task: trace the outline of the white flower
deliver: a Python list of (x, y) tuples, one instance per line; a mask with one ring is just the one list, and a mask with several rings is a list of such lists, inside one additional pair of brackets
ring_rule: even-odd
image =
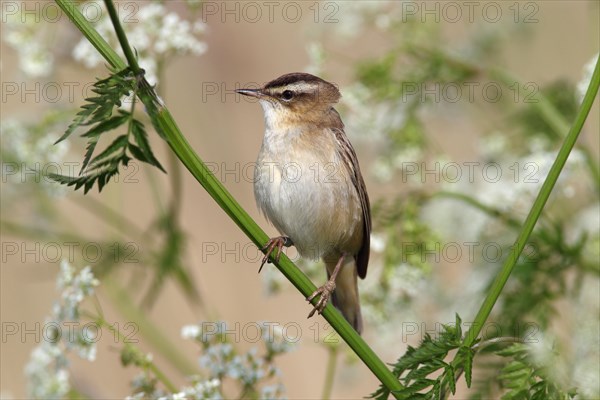
[(50, 51), (50, 47), (48, 41), (51, 36), (47, 35), (48, 24), (41, 23), (43, 17), (32, 10), (27, 10), (27, 7), (19, 7), (21, 12), (16, 14), (2, 14), (3, 19), (4, 41), (8, 44), (17, 52), (20, 66), (20, 70), (30, 77), (44, 77), (50, 75), (53, 69), (54, 59)]
[(89, 68), (93, 68), (99, 65), (103, 62), (103, 59), (99, 52), (85, 40), (82, 40), (75, 45), (72, 54), (73, 58), (78, 61), (83, 63), (85, 67)]
[(28, 391), (30, 396), (34, 398), (53, 399), (61, 399), (70, 391), (69, 378), (69, 374), (65, 367), (66, 363), (65, 355), (59, 347), (54, 344), (44, 341), (32, 351), (30, 362), (25, 366), (25, 372), (28, 382)]
[(405, 263), (403, 263), (395, 268), (388, 281), (390, 287), (389, 292), (399, 297), (410, 296), (408, 297), (413, 297), (417, 296), (423, 287), (425, 280), (425, 274), (423, 269), (412, 266)]
[(286, 398), (283, 396), (284, 390), (285, 392), (283, 385), (279, 384), (274, 384), (276, 385), (268, 385), (261, 388), (260, 396), (258, 396), (262, 399), (276, 400), (277, 399), (282, 399)]
[[(571, 351), (573, 364), (572, 373), (578, 392), (582, 397), (591, 399), (600, 398), (600, 365), (598, 361), (600, 357), (600, 321), (596, 318), (589, 317), (600, 313), (600, 303), (597, 296), (600, 291), (600, 280), (596, 279), (585, 279), (582, 285), (581, 291), (575, 308), (574, 319), (570, 325)], [(595, 256), (596, 263), (599, 257)], [(598, 252), (598, 246), (594, 251)]]
[(196, 381), (192, 386), (184, 387), (179, 392), (164, 396), (159, 397), (159, 400), (179, 400), (196, 399), (200, 400), (209, 399), (223, 399), (220, 390), (221, 381), (217, 378), (204, 381)]
[(387, 182), (391, 181), (394, 177), (394, 169), (388, 160), (383, 159), (378, 157), (374, 162), (371, 168), (371, 173), (372, 171), (373, 176), (381, 182)]
[[(337, 22), (332, 26), (338, 34), (351, 38), (358, 36), (363, 30), (366, 23), (370, 17), (377, 16), (386, 12), (386, 8), (390, 3), (386, 1), (358, 1), (354, 2), (342, 1), (337, 1), (336, 8), (338, 11), (330, 22)], [(326, 21), (318, 21), (321, 22), (328, 22)]]
[(11, 164), (16, 169), (13, 174), (7, 174), (6, 177), (13, 183), (34, 183), (48, 195), (55, 196), (67, 193), (64, 188), (42, 175), (45, 170), (53, 171), (61, 168), (60, 164), (68, 150), (69, 146), (67, 142), (62, 142), (56, 145), (53, 144), (60, 136), (53, 132), (44, 131), (42, 137), (36, 132), (43, 127), (37, 126), (30, 127), (15, 119), (0, 120), (0, 136), (2, 144), (2, 159), (7, 165)]
[(200, 366), (207, 369), (211, 372), (211, 376), (219, 377), (225, 374), (228, 367), (228, 363), (233, 353), (233, 349), (230, 343), (217, 343), (207, 348), (204, 354), (200, 357), (199, 362)]
[(600, 53), (597, 53), (584, 65), (583, 70), (583, 76), (581, 80), (577, 83), (576, 90), (581, 103), (584, 98), (592, 78), (594, 69), (597, 62), (600, 56)]
[(495, 159), (505, 153), (507, 148), (508, 142), (506, 135), (501, 132), (495, 132), (492, 134), (483, 136), (480, 140), (479, 147), (484, 159)]
[[(156, 77), (158, 62), (169, 60), (171, 54), (184, 54), (200, 55), (206, 52), (208, 46), (198, 38), (206, 31), (206, 25), (200, 21), (191, 22), (183, 19), (175, 12), (169, 12), (165, 6), (157, 2), (148, 2), (140, 7), (135, 16), (135, 21), (123, 23), (123, 28), (127, 34), (128, 40), (139, 56), (139, 64), (146, 72), (146, 77), (151, 84), (156, 83)], [(96, 50), (84, 37), (83, 37), (75, 47), (72, 54), (75, 60), (82, 62), (88, 69), (105, 63)], [(94, 21), (97, 30), (117, 51), (121, 52), (111, 21), (106, 12), (102, 12), (102, 15), (98, 21)], [(103, 4), (98, 3), (98, 7), (104, 8)]]
[(197, 325), (184, 325), (181, 330), (181, 334), (182, 338), (187, 339), (196, 339), (200, 336), (201, 330), (199, 326)]
[(21, 70), (28, 75), (32, 77), (41, 77), (50, 75), (54, 64), (54, 59), (53, 55), (38, 43), (30, 43), (32, 44), (21, 47), (20, 56), (20, 60)]
[(147, 398), (146, 393), (142, 392), (137, 392), (130, 396), (127, 396), (126, 395), (125, 400), (140, 400), (145, 399)]
[(253, 385), (267, 375), (263, 368), (264, 360), (256, 356), (256, 348), (251, 348), (250, 351), (241, 356), (235, 356), (231, 362), (227, 366), (226, 374), (231, 378), (242, 381), (246, 385)]
[(62, 260), (60, 264), (60, 272), (57, 279), (57, 287), (60, 289), (64, 289), (69, 286), (73, 282), (75, 270), (67, 260)]
[(264, 323), (261, 324), (262, 334), (262, 338), (264, 342), (268, 352), (272, 354), (278, 354), (285, 353), (291, 351), (295, 347), (295, 343), (290, 342), (284, 334), (284, 329), (279, 325), (272, 326), (271, 324)]
[(99, 283), (91, 271), (91, 267), (87, 266), (80, 271), (76, 276), (73, 268), (65, 259), (61, 263), (61, 272), (57, 281), (57, 287), (62, 290), (61, 297), (63, 301), (62, 307), (57, 308), (58, 314), (55, 315), (58, 319), (77, 320), (79, 313), (78, 309), (80, 304), (84, 298), (94, 293), (94, 289)]
[[(96, 356), (96, 344), (92, 342), (93, 338), (89, 338), (84, 331), (75, 329), (72, 334), (62, 334), (55, 340), (44, 338), (43, 342), (32, 351), (30, 361), (26, 366), (25, 371), (28, 380), (29, 394), (35, 398), (63, 398), (70, 390), (66, 356), (68, 351), (75, 351), (80, 357), (89, 361), (94, 361)], [(60, 271), (57, 284), (58, 289), (62, 291), (61, 296), (62, 301), (55, 304), (52, 310), (52, 318), (47, 319), (47, 323), (52, 323), (60, 326), (64, 321), (78, 322), (79, 310), (79, 305), (85, 298), (93, 293), (93, 288), (99, 284), (97, 280), (93, 275), (89, 266), (77, 273), (67, 261), (63, 261), (60, 266)]]
[(401, 129), (406, 122), (407, 101), (400, 98), (393, 100), (380, 101), (374, 98), (370, 90), (361, 83), (357, 83), (344, 89), (344, 95), (341, 100), (342, 104), (345, 109), (344, 116), (344, 121), (347, 127), (346, 132), (352, 138), (362, 140), (375, 141), (376, 143), (383, 142), (387, 137), (389, 131)]
[(380, 234), (374, 233), (372, 233), (370, 237), (370, 247), (373, 252), (380, 253), (385, 249), (386, 243), (386, 237)]

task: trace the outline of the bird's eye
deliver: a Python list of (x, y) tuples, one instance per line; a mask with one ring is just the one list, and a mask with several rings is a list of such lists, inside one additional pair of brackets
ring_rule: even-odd
[(287, 101), (291, 100), (294, 96), (294, 92), (290, 90), (286, 90), (282, 92), (282, 98)]

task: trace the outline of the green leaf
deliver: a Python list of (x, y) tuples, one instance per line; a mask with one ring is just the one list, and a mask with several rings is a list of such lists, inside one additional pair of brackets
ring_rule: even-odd
[(99, 123), (94, 127), (89, 130), (85, 133), (80, 136), (90, 138), (100, 136), (101, 134), (109, 131), (115, 129), (126, 122), (127, 122), (130, 117), (127, 115), (118, 116), (112, 117)]
[(131, 128), (136, 142), (142, 154), (144, 159), (136, 157), (141, 161), (146, 162), (157, 167), (162, 171), (166, 173), (166, 172), (160, 163), (155, 157), (150, 147), (144, 125), (139, 121), (134, 119), (132, 122)]
[(465, 374), (465, 380), (467, 385), (470, 389), (472, 382), (472, 375), (473, 359), (475, 351), (471, 348), (461, 347), (460, 351), (464, 354), (464, 361), (463, 366)]
[(102, 161), (115, 153), (120, 150), (123, 154), (128, 144), (128, 139), (127, 135), (120, 135), (104, 150), (94, 158), (91, 162), (90, 167), (95, 168)]
[[(61, 177), (54, 175), (53, 179), (62, 184), (74, 186), (75, 190), (83, 187), (85, 194), (97, 183), (100, 192), (113, 176), (119, 173), (119, 165), (126, 165), (130, 159), (125, 152), (128, 148), (133, 157), (139, 160), (155, 166), (165, 172), (162, 166), (155, 157), (150, 147), (144, 126), (140, 121), (136, 120), (131, 112), (118, 109), (121, 104), (121, 98), (135, 90), (134, 84), (136, 80), (128, 67), (94, 83), (92, 91), (97, 95), (87, 99), (73, 122), (59, 141), (63, 140), (67, 137), (79, 126), (92, 126), (80, 136), (89, 139), (83, 159), (82, 167), (77, 178)], [(94, 157), (95, 150), (100, 139), (104, 134), (118, 129), (128, 122), (127, 133), (119, 135), (101, 153)], [(129, 142), (131, 135), (138, 145)], [(113, 115), (116, 109), (117, 115)]]
[(128, 148), (133, 157), (138, 160), (143, 162), (150, 163), (146, 156), (141, 149), (137, 146), (129, 142), (128, 147)]
[(444, 378), (443, 380), (447, 382), (450, 388), (452, 394), (455, 394), (456, 390), (455, 370), (452, 364), (447, 364), (447, 366), (444, 372)]

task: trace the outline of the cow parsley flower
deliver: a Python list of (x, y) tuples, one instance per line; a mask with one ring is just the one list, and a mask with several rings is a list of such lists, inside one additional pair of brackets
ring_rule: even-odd
[[(123, 20), (122, 24), (130, 44), (135, 50), (139, 58), (139, 64), (145, 70), (147, 79), (152, 83), (156, 83), (158, 65), (169, 60), (171, 55), (203, 55), (207, 50), (207, 44), (199, 39), (206, 31), (206, 25), (200, 21), (191, 22), (181, 18), (176, 12), (169, 11), (165, 5), (157, 2), (149, 2), (140, 6), (138, 10)], [(121, 48), (116, 37), (112, 23), (102, 3), (98, 2), (86, 2), (81, 5), (83, 11), (89, 10), (94, 11), (92, 15), (85, 15), (94, 24), (96, 29), (114, 48), (121, 52)], [(89, 68), (93, 68), (104, 63), (103, 59), (87, 39), (83, 38), (75, 47), (72, 54), (74, 59), (82, 63)], [(91, 3), (96, 3), (97, 7), (85, 7)], [(102, 10), (98, 19), (98, 9)]]
[(600, 53), (597, 53), (584, 65), (583, 70), (583, 76), (581, 80), (577, 83), (576, 90), (581, 103), (589, 86), (593, 74), (594, 68), (600, 56)]
[(51, 37), (47, 34), (48, 24), (39, 23), (42, 18), (39, 13), (44, 12), (40, 9), (38, 13), (23, 6), (15, 13), (9, 12), (3, 13), (3, 19), (4, 41), (16, 51), (18, 55), (20, 70), (28, 76), (33, 78), (40, 77), (47, 77), (52, 73), (54, 64), (54, 58), (49, 49), (48, 37)]
[(271, 327), (271, 324), (264, 323), (261, 325), (262, 331), (262, 338), (267, 350), (269, 357), (278, 354), (286, 353), (292, 350), (295, 346), (295, 342), (290, 341), (286, 335), (283, 327), (278, 324)]
[(46, 326), (55, 326), (59, 329), (68, 321), (73, 328), (65, 332), (59, 331), (52, 339), (44, 336), (44, 340), (32, 351), (30, 359), (25, 368), (25, 373), (27, 378), (29, 395), (33, 398), (42, 398), (57, 399), (64, 398), (70, 389), (67, 355), (69, 351), (74, 351), (80, 357), (89, 361), (95, 361), (96, 347), (94, 340), (83, 330), (71, 324), (79, 321), (79, 307), (83, 300), (93, 294), (95, 288), (99, 283), (92, 273), (89, 266), (78, 272), (67, 261), (63, 261), (60, 266), (60, 271), (56, 286), (61, 292), (61, 300), (54, 305), (51, 315), (46, 322)]

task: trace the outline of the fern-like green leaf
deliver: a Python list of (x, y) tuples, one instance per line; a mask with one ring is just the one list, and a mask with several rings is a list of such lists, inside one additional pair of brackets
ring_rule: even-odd
[[(50, 174), (49, 177), (62, 184), (73, 186), (76, 190), (83, 187), (85, 194), (97, 183), (100, 192), (112, 177), (119, 173), (119, 166), (126, 166), (131, 159), (127, 152), (134, 158), (155, 166), (165, 173), (164, 169), (151, 150), (143, 123), (137, 120), (131, 112), (118, 109), (122, 103), (122, 98), (132, 93), (137, 93), (135, 85), (137, 81), (129, 69), (125, 69), (96, 82), (92, 90), (96, 96), (88, 98), (72, 122), (57, 143), (67, 138), (80, 126), (91, 126), (82, 136), (88, 139), (81, 170), (78, 177), (72, 177)], [(93, 157), (100, 139), (108, 133), (118, 129), (127, 124), (127, 131), (119, 135), (99, 154)], [(137, 144), (131, 143), (131, 135)], [(136, 101), (134, 96), (132, 102)]]
[(155, 157), (150, 147), (144, 125), (140, 122), (133, 119), (131, 128), (136, 142), (142, 154), (144, 159), (137, 157), (135, 157), (141, 161), (146, 162), (150, 164), (155, 166), (164, 172), (166, 172), (160, 163)]
[(458, 351), (462, 354), (464, 361), (463, 365), (465, 376), (465, 380), (467, 385), (470, 389), (472, 382), (472, 374), (473, 360), (475, 352), (472, 348), (465, 347), (461, 347)]
[[(456, 375), (457, 367), (444, 361), (450, 351), (460, 349), (462, 341), (462, 320), (456, 315), (455, 325), (444, 325), (442, 330), (437, 335), (435, 339), (427, 333), (418, 348), (409, 346), (406, 352), (394, 365), (393, 372), (401, 380), (405, 387), (399, 394), (401, 398), (410, 399), (433, 399), (440, 398), (445, 387), (449, 387), (453, 394), (456, 389)], [(391, 392), (382, 386), (371, 396), (377, 399), (387, 399)], [(469, 364), (473, 362), (471, 357)], [(439, 374), (434, 379), (435, 374)]]

